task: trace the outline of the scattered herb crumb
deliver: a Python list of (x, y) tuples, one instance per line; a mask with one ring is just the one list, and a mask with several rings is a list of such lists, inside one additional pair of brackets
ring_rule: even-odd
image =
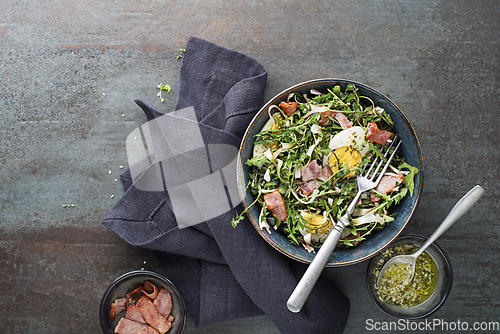
[(176, 57), (176, 59), (180, 59), (184, 56), (183, 55), (186, 51), (187, 50), (182, 48), (180, 49), (179, 50), (180, 54)]
[(165, 91), (171, 95), (172, 95), (171, 90), (171, 89), (170, 85), (163, 85), (161, 82), (158, 86), (157, 84), (157, 88), (160, 89), (160, 92), (157, 93), (157, 96), (160, 98), (161, 102), (164, 102), (164, 98), (162, 96), (162, 91)]

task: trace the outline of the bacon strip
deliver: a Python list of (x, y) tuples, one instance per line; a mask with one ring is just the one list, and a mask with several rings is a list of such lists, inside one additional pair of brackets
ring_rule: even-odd
[(299, 182), (299, 188), (303, 195), (308, 196), (316, 189), (321, 185), (315, 179), (319, 179), (323, 181), (327, 181), (333, 174), (333, 172), (329, 166), (322, 167), (318, 165), (316, 160), (312, 160), (306, 165), (302, 168), (301, 173), (303, 182)]
[(167, 289), (163, 288), (159, 291), (157, 298), (154, 300), (153, 304), (156, 308), (160, 314), (167, 318), (170, 313), (171, 313), (172, 307), (172, 301), (171, 296)]
[[(350, 234), (350, 235), (344, 238), (344, 240), (353, 240), (360, 237), (361, 235), (359, 231), (358, 231), (356, 235), (354, 235)], [(352, 244), (355, 246), (360, 242), (358, 241), (352, 241)]]
[(280, 219), (280, 221), (286, 221), (287, 217), (286, 207), (282, 197), (279, 191), (277, 189), (271, 193), (264, 195), (264, 199), (267, 209), (271, 211), (276, 218)]
[(367, 128), (366, 139), (379, 144), (384, 145), (385, 145), (387, 141), (393, 134), (392, 132), (385, 130), (380, 130), (375, 122), (370, 122)]
[(309, 196), (313, 191), (319, 187), (319, 183), (315, 180), (310, 180), (312, 181), (300, 182), (299, 184), (299, 188), (303, 195), (305, 196)]
[(147, 324), (145, 320), (143, 319), (142, 315), (136, 306), (137, 305), (131, 304), (127, 307), (127, 308), (125, 317), (130, 320), (140, 323), (145, 324)]
[(150, 282), (146, 280), (142, 289), (142, 292), (149, 298), (153, 300), (157, 297), (159, 292), (156, 286)]
[(289, 116), (290, 116), (297, 110), (298, 104), (297, 102), (281, 102), (279, 105), (280, 108)]
[(166, 333), (170, 328), (172, 324), (166, 320), (166, 318), (160, 314), (151, 301), (147, 297), (143, 296), (137, 301), (136, 305), (139, 311), (146, 322), (154, 328), (161, 334)]
[[(388, 175), (383, 176), (380, 182), (375, 189), (375, 190), (379, 192), (379, 193), (386, 194), (393, 190), (396, 186), (397, 185), (402, 183), (404, 179), (404, 174), (400, 173), (399, 172), (396, 176)], [(370, 201), (372, 202), (376, 202), (380, 201), (381, 197), (377, 196), (373, 191), (370, 195)]]
[(118, 298), (120, 299), (115, 299), (115, 300), (111, 305), (110, 316), (110, 320), (113, 321), (117, 315), (123, 311), (126, 307), (126, 303), (127, 299), (125, 298)]
[(320, 173), (322, 168), (318, 165), (316, 160), (312, 160), (306, 165), (302, 168), (301, 172), (302, 180), (307, 182), (308, 181), (314, 180), (319, 177), (318, 176)]
[(351, 128), (353, 124), (343, 113), (342, 113), (329, 110), (322, 112), (321, 117), (318, 123), (321, 126), (327, 126), (331, 124), (330, 120), (327, 116), (335, 118), (338, 121), (342, 128), (343, 129)]
[(142, 329), (138, 332), (135, 334), (158, 334), (158, 331), (157, 331), (153, 328), (149, 326), (146, 327)]
[(330, 166), (326, 165), (328, 166), (323, 167), (320, 172), (318, 176), (319, 179), (323, 181), (327, 181), (333, 174), (333, 172)]
[(115, 328), (114, 333), (119, 334), (135, 334), (144, 329), (145, 328), (149, 327), (150, 326), (144, 324), (138, 323), (129, 319), (125, 318), (121, 318), (116, 327)]

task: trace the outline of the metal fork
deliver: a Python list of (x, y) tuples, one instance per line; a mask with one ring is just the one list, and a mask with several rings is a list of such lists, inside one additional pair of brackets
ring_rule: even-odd
[[(354, 198), (349, 205), (345, 213), (334, 227), (308, 267), (306, 271), (287, 301), (287, 308), (292, 312), (296, 313), (301, 310), (311, 291), (322, 272), (329, 259), (331, 254), (337, 245), (344, 230), (349, 224), (349, 218), (356, 206), (362, 193), (376, 187), (379, 183), (386, 171), (394, 155), (402, 141), (397, 142), (397, 138), (392, 141), (384, 154), (386, 161), (377, 157), (369, 166), (365, 166), (366, 172), (364, 169), (362, 175), (357, 176), (358, 191)], [(387, 156), (393, 145), (397, 145), (388, 159)], [(385, 161), (385, 164), (379, 174), (377, 174)]]

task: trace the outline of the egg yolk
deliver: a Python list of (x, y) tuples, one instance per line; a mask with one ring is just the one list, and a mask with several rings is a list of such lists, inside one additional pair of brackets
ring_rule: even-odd
[(333, 225), (329, 219), (325, 219), (323, 215), (317, 214), (312, 214), (308, 212), (304, 212), (302, 215), (305, 220), (305, 230), (309, 233), (318, 235), (321, 234), (328, 233), (331, 229)]
[[(279, 142), (275, 141), (271, 143), (267, 143), (266, 146), (270, 148), (272, 150), (274, 150), (278, 148), (278, 143)], [(279, 129), (279, 125), (275, 122), (273, 121), (271, 126), (269, 130), (277, 130)], [(277, 115), (278, 118), (281, 119), (281, 115)]]
[(353, 170), (354, 167), (359, 165), (362, 159), (362, 155), (358, 150), (350, 148), (349, 146), (346, 146), (335, 149), (330, 156), (328, 162), (331, 169), (334, 174), (339, 170), (339, 166), (348, 165), (350, 173), (346, 176), (350, 178), (355, 176), (356, 174), (355, 170)]

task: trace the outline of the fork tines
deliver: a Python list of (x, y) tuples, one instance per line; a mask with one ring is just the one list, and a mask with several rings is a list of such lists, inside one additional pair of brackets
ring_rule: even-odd
[[(379, 170), (385, 162), (385, 165), (379, 175), (377, 182), (378, 184), (379, 179), (384, 175), (395, 153), (400, 146), (401, 142), (397, 136), (390, 142), (390, 144), (382, 155), (387, 159), (383, 160), (377, 155), (372, 163), (371, 163), (369, 168), (364, 175), (364, 176), (368, 178), (374, 166), (377, 165), (373, 173), (369, 179), (373, 181)], [(395, 144), (395, 148), (388, 159), (387, 157), (391, 149)], [(384, 148), (382, 146), (382, 151)]]

